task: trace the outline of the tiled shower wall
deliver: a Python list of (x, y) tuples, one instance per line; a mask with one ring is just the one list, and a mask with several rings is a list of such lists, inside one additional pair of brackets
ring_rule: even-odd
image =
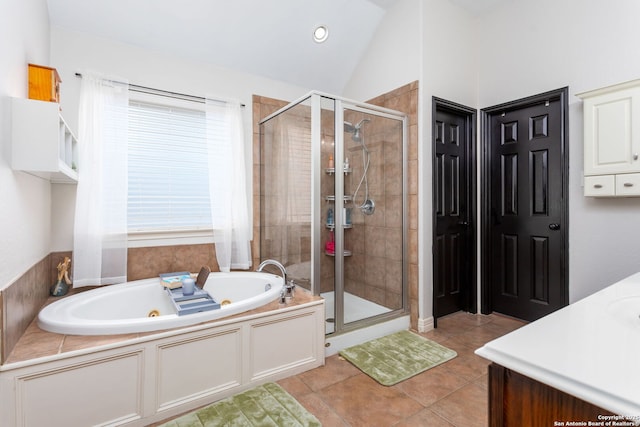
[[(371, 122), (363, 124), (361, 128), (362, 142), (354, 142), (349, 134), (345, 134), (345, 156), (350, 158), (351, 173), (345, 175), (345, 193), (355, 197), (351, 213), (353, 228), (345, 230), (345, 248), (352, 251), (352, 256), (345, 258), (345, 291), (391, 309), (402, 309), (402, 246), (403, 238), (402, 133), (401, 122), (372, 115)], [(367, 193), (368, 182), (368, 198), (375, 202), (375, 211), (370, 215), (366, 215), (357, 207), (364, 202)], [(369, 115), (349, 111), (345, 113), (345, 120), (355, 124)], [(369, 166), (366, 174), (367, 182), (361, 185), (357, 194), (354, 193), (363, 177), (367, 156), (362, 156), (365, 145), (369, 154)]]
[[(367, 101), (368, 103), (399, 111), (405, 112), (408, 116), (407, 179), (408, 257), (408, 283), (410, 318), (411, 327), (417, 330), (418, 326), (418, 113), (418, 82), (416, 81)], [(397, 201), (387, 200), (385, 216), (391, 225), (394, 221), (393, 214)], [(386, 268), (395, 268), (394, 257), (390, 255), (390, 261)], [(386, 245), (393, 245), (395, 241), (393, 237)], [(381, 231), (374, 231), (374, 235), (379, 236)], [(398, 196), (391, 194), (392, 198)]]

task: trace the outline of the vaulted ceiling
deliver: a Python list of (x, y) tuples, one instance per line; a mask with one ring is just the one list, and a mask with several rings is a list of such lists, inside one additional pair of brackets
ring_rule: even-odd
[[(398, 0), (134, 0), (48, 0), (51, 25), (97, 36), (153, 50), (287, 82), (307, 88), (341, 93), (386, 12)], [(455, 2), (475, 14), (501, 0), (437, 0)], [(313, 41), (312, 32), (317, 25), (326, 25), (330, 31), (326, 43), (319, 44)]]

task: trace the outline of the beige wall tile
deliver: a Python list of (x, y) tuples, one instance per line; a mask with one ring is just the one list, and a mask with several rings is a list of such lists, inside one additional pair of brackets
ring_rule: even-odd
[(51, 254), (49, 254), (28, 270), (19, 278), (2, 291), (2, 316), (3, 320), (1, 333), (2, 349), (0, 356), (0, 364), (5, 362), (19, 340), (48, 298), (50, 289), (57, 279), (57, 272), (52, 278), (51, 265)]

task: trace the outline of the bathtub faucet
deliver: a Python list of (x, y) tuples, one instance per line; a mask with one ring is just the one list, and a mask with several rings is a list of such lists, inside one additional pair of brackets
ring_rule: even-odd
[(280, 269), (284, 282), (285, 286), (287, 283), (287, 275), (285, 267), (279, 262), (275, 260), (269, 259), (267, 259), (260, 264), (257, 270), (259, 272), (260, 272), (268, 265), (273, 265)]
[(262, 262), (258, 267), (257, 271), (261, 272), (267, 265), (273, 265), (279, 268), (281, 272), (284, 281), (284, 285), (282, 289), (281, 295), (281, 299), (283, 303), (292, 299), (294, 295), (295, 284), (292, 280), (288, 281), (286, 270), (284, 266), (279, 262), (275, 260), (269, 259)]

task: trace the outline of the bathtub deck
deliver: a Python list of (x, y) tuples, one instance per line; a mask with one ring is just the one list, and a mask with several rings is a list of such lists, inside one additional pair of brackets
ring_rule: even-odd
[[(72, 336), (42, 331), (34, 320), (0, 370), (0, 425), (21, 425), (26, 426), (59, 425), (82, 427), (89, 425), (126, 425), (132, 427), (142, 427), (206, 405), (257, 385), (290, 377), (324, 365), (325, 355), (324, 300), (299, 290), (290, 304), (280, 306), (278, 299), (257, 309), (193, 325), (152, 332), (106, 336)], [(68, 401), (74, 401), (74, 411), (68, 412)]]
[[(20, 339), (4, 364), (23, 362), (41, 357), (54, 356), (68, 352), (124, 342), (142, 337), (148, 337), (165, 331), (157, 331), (140, 333), (94, 336), (64, 335), (41, 330), (37, 324), (37, 319), (34, 319)], [(258, 308), (224, 318), (231, 319), (276, 310), (280, 307), (277, 300)], [(294, 301), (287, 306), (294, 306), (322, 299), (299, 288), (296, 292)], [(46, 303), (49, 304), (60, 299), (59, 297), (50, 297)], [(211, 323), (222, 320), (217, 319), (207, 323)]]

